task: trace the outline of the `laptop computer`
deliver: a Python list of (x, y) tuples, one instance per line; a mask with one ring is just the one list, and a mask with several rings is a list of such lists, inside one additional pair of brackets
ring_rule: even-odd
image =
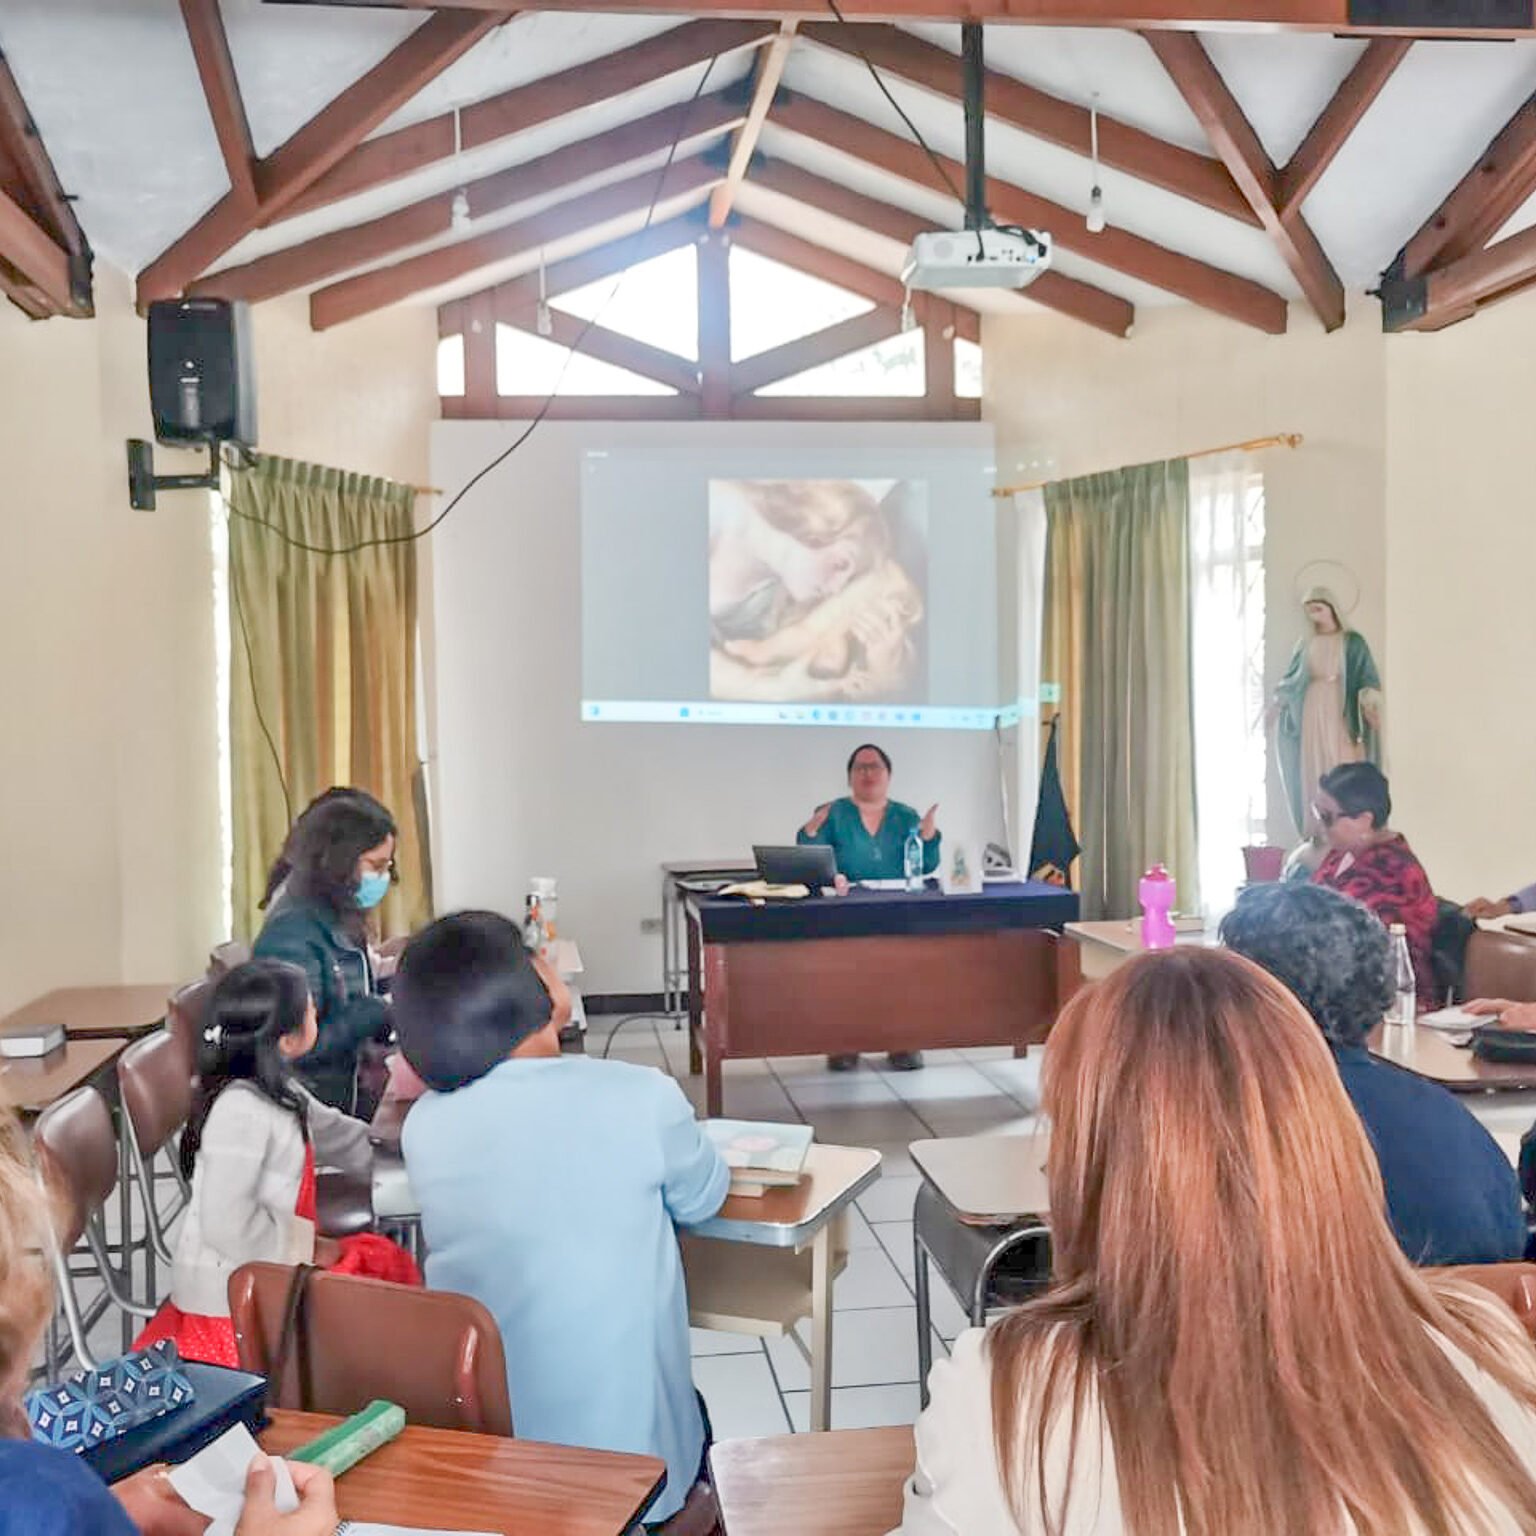
[(753, 853), (759, 875), (768, 884), (801, 884), (807, 886), (813, 895), (819, 895), (822, 889), (833, 884), (837, 872), (833, 849), (824, 845), (804, 845), (774, 846), (754, 845)]

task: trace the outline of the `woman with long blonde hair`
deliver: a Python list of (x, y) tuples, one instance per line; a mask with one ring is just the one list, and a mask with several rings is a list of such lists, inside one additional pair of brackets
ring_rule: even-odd
[(917, 1428), (918, 1466), (906, 1493), (905, 1536), (1013, 1536), (1420, 1536), (1536, 1536), (1536, 1352), (1503, 1305), (1476, 1288), (1426, 1277), (1407, 1264), (1386, 1221), (1376, 1159), (1316, 1027), (1289, 993), (1256, 966), (1223, 951), (1180, 950), (1135, 961), (1072, 1001), (1053, 1030), (1044, 1077), (1055, 1286), (990, 1328), (965, 1334), (932, 1374), (932, 1401)]

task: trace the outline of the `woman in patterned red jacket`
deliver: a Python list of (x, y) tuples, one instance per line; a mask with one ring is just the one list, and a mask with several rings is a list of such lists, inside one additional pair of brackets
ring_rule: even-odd
[(1402, 835), (1390, 829), (1391, 798), (1387, 779), (1373, 763), (1361, 762), (1339, 765), (1321, 778), (1315, 808), (1329, 843), (1329, 852), (1313, 876), (1313, 882), (1339, 891), (1366, 905), (1384, 925), (1403, 924), (1415, 971), (1419, 1006), (1435, 1006), (1437, 991), (1431, 959), (1433, 935), (1438, 916), (1437, 902), (1426, 872)]

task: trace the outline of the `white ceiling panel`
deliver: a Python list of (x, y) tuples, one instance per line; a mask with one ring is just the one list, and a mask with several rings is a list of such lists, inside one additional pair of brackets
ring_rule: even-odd
[[(1096, 96), (1107, 115), (1191, 149), (1207, 152), (1209, 148), (1199, 124), (1142, 38), (1132, 32), (1095, 28), (1050, 28), (994, 26), (987, 29), (984, 40), (987, 66), (1056, 96), (1087, 107)], [(924, 24), (907, 29), (958, 54), (960, 48), (960, 27)]]
[[(257, 231), (248, 236), (221, 265), (232, 265), (334, 230), (358, 224), (487, 175), (526, 162), (692, 98), (703, 66), (696, 66), (618, 97), (593, 103), (574, 114), (566, 115), (508, 138), (464, 152), (458, 160), (443, 161), (397, 181)], [(751, 52), (743, 50), (718, 61), (707, 84), (711, 92), (744, 77), (751, 68)], [(679, 155), (687, 153), (694, 141), (690, 135), (679, 148)]]

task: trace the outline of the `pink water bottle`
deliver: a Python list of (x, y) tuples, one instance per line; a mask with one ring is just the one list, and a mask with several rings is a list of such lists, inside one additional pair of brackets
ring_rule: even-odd
[(1138, 895), (1142, 909), (1141, 936), (1144, 950), (1160, 950), (1174, 947), (1176, 932), (1171, 914), (1176, 894), (1176, 883), (1161, 863), (1154, 865), (1139, 882)]

